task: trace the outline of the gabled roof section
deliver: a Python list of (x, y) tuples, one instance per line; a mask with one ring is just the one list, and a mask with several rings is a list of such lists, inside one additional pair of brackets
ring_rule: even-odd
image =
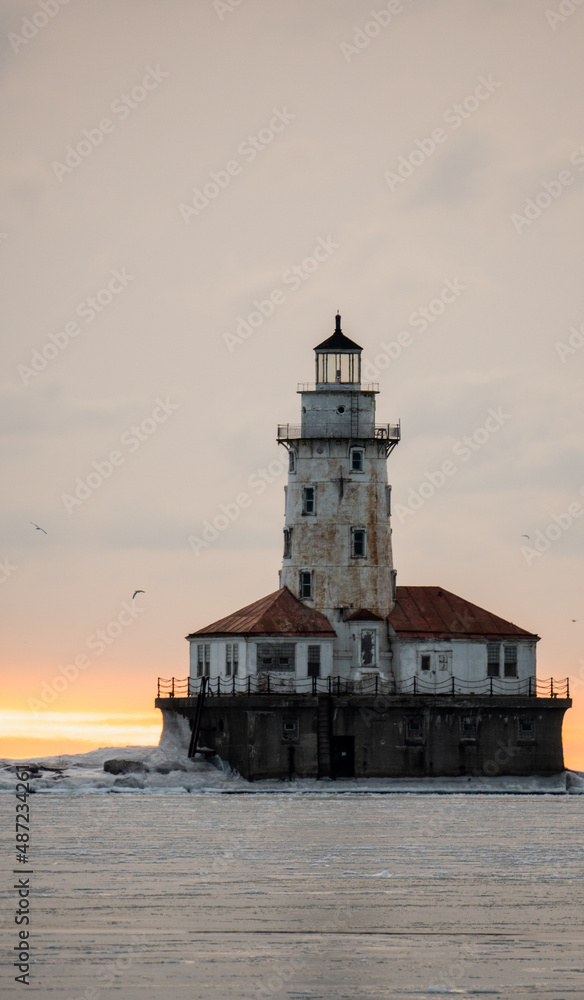
[(287, 588), (283, 588), (185, 637), (190, 639), (196, 636), (229, 636), (233, 635), (248, 636), (288, 636), (324, 638), (335, 638), (336, 634), (328, 620), (323, 614), (304, 605)]
[(378, 615), (368, 609), (359, 609), (345, 619), (347, 621), (382, 621), (383, 619)]
[(337, 312), (335, 331), (330, 337), (314, 348), (315, 351), (331, 352), (350, 353), (358, 351), (361, 352), (362, 348), (343, 334), (341, 328), (341, 317)]
[(504, 639), (526, 639), (537, 640), (539, 637), (439, 587), (425, 586), (397, 586), (396, 591), (396, 604), (389, 618), (389, 622), (399, 638), (463, 638), (493, 641)]

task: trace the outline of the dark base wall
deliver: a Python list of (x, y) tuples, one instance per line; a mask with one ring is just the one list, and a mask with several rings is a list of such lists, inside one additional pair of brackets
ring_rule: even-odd
[[(549, 775), (564, 770), (562, 742), (563, 713), (571, 706), (571, 700), (510, 697), (483, 698), (404, 696), (382, 698), (370, 696), (251, 695), (208, 698), (203, 710), (199, 746), (210, 747), (248, 780), (291, 777), (409, 777), (478, 775)], [(156, 699), (156, 708), (180, 713), (193, 721), (197, 698)]]

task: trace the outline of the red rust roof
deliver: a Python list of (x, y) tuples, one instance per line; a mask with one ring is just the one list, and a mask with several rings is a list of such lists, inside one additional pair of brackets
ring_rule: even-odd
[(439, 587), (425, 586), (397, 586), (396, 591), (396, 605), (388, 620), (399, 637), (439, 638), (452, 637), (461, 637), (495, 641), (506, 638), (521, 638), (537, 640), (539, 637)]
[(337, 637), (326, 617), (321, 613), (304, 606), (287, 588), (283, 588), (189, 635), (187, 639), (197, 636), (245, 635), (282, 636)]

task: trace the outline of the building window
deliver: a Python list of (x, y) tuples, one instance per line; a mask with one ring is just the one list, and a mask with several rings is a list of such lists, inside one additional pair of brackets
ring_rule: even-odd
[(320, 677), (320, 657), (321, 649), (320, 645), (308, 645), (308, 660), (307, 677), (316, 678)]
[(303, 504), (302, 513), (305, 515), (316, 515), (316, 488), (313, 486), (307, 486), (303, 488)]
[(461, 729), (461, 739), (466, 740), (477, 740), (477, 725), (478, 721), (476, 716), (463, 716), (460, 721)]
[(422, 654), (420, 658), (420, 667), (422, 671), (429, 671), (431, 668), (431, 654)]
[(257, 644), (257, 667), (258, 673), (273, 672), (295, 672), (295, 657), (296, 643), (262, 643)]
[(238, 674), (239, 660), (239, 643), (226, 643), (226, 668), (225, 670), (226, 676), (235, 676)]
[(360, 447), (355, 447), (350, 449), (350, 467), (352, 472), (364, 472), (364, 465), (365, 449)]
[(296, 454), (294, 450), (290, 448), (289, 453), (289, 473), (296, 473)]
[(376, 631), (373, 629), (364, 629), (361, 633), (361, 638), (360, 642), (361, 650), (361, 666), (367, 667), (375, 666), (376, 662)]
[(406, 742), (409, 743), (419, 744), (424, 742), (424, 731), (423, 716), (419, 715), (406, 717)]
[(517, 646), (504, 646), (504, 677), (517, 677)]
[(531, 740), (535, 738), (535, 718), (529, 718), (521, 717), (519, 720), (519, 725), (518, 730), (519, 734), (519, 738), (524, 739)]
[(387, 517), (391, 517), (391, 486), (388, 484), (385, 488), (386, 502), (386, 507)]
[(299, 572), (299, 595), (301, 599), (311, 599), (313, 591), (312, 576), (312, 572), (310, 571), (304, 570)]
[(367, 534), (365, 528), (351, 528), (352, 544), (352, 557), (367, 557)]
[(284, 558), (291, 558), (291, 546), (292, 528), (284, 528), (284, 552), (283, 554)]
[(208, 676), (210, 675), (210, 643), (205, 643), (197, 645), (197, 677)]
[(500, 648), (498, 643), (489, 643), (487, 646), (487, 677), (500, 677)]
[(286, 742), (297, 742), (299, 738), (299, 717), (285, 716), (282, 720), (282, 739)]
[(450, 667), (450, 652), (446, 651), (447, 652), (438, 652), (438, 669), (442, 671), (449, 671)]

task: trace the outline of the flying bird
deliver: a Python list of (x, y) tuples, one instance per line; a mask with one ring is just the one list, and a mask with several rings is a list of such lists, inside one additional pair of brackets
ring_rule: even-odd
[(571, 621), (574, 623), (578, 621), (579, 620), (572, 619)]
[(521, 538), (522, 537), (526, 537), (525, 538), (529, 539), (530, 536), (526, 534), (522, 534)]
[(33, 522), (30, 522), (36, 529), (41, 531), (46, 534), (48, 533), (42, 528)]
[(138, 593), (145, 593), (145, 591), (141, 590), (136, 590), (133, 594), (132, 599), (134, 599)]

